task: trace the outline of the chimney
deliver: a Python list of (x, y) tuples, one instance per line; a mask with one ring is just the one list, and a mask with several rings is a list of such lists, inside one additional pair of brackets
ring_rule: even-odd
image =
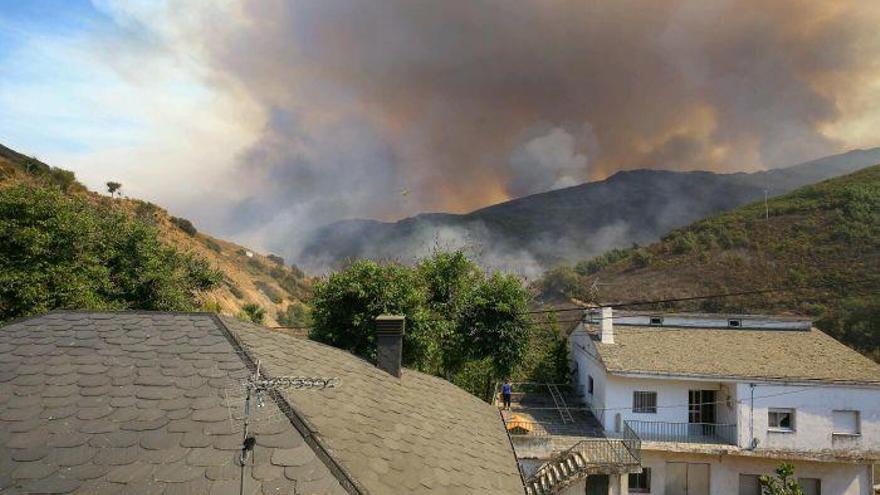
[(606, 344), (614, 344), (613, 317), (613, 312), (611, 307), (602, 307), (600, 311), (600, 333), (601, 343)]
[(398, 378), (401, 376), (401, 369), (404, 329), (405, 325), (405, 317), (394, 315), (381, 315), (376, 318), (377, 358), (377, 367)]

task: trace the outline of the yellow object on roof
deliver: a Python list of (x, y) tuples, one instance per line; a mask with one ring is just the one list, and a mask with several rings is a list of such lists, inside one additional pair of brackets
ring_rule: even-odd
[(532, 422), (528, 421), (520, 415), (512, 415), (506, 423), (506, 428), (510, 433), (519, 434), (527, 434), (532, 432), (534, 427)]

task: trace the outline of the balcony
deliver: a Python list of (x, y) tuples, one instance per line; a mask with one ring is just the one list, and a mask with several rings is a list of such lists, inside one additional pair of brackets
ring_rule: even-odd
[(679, 423), (655, 421), (643, 421), (633, 420), (624, 422), (645, 442), (661, 442), (730, 445), (737, 445), (737, 425), (708, 423)]

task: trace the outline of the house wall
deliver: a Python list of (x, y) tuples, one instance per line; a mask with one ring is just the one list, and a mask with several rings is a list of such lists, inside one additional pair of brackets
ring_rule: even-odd
[[(602, 415), (606, 402), (606, 392), (607, 374), (604, 367), (596, 357), (598, 354), (593, 342), (583, 330), (581, 325), (569, 337), (570, 347), (572, 360), (576, 363), (575, 387), (579, 394), (592, 409), (599, 420), (602, 421)], [(594, 386), (593, 394), (588, 393), (589, 376), (593, 376)]]
[[(750, 417), (754, 417), (754, 436), (758, 441), (757, 449), (786, 450), (880, 450), (880, 390), (873, 388), (863, 388), (832, 386), (789, 385), (757, 384), (754, 390), (754, 412), (752, 416), (751, 386), (747, 383), (738, 383), (737, 394), (741, 399), (739, 404), (740, 430), (740, 446), (747, 447), (751, 437), (752, 425)], [(861, 435), (855, 437), (832, 435), (832, 410), (859, 410)], [(786, 433), (768, 431), (768, 413), (770, 408), (789, 408), (795, 410), (795, 423), (794, 432)]]
[[(738, 495), (739, 481), (739, 474), (772, 474), (780, 461), (769, 459), (724, 455), (720, 456), (714, 455), (678, 454), (643, 450), (642, 466), (651, 469), (651, 495), (676, 495), (665, 491), (667, 462), (709, 463), (710, 494), (715, 495)], [(817, 478), (821, 480), (821, 495), (869, 495), (873, 494), (871, 466), (866, 464), (855, 464), (808, 462), (793, 461), (796, 477)]]
[[(688, 423), (688, 403), (690, 390), (716, 390), (718, 402), (716, 420), (720, 423), (729, 422), (734, 425), (736, 414), (736, 387), (716, 382), (624, 377), (609, 375), (606, 377), (605, 394), (606, 413), (603, 424), (607, 431), (616, 431), (616, 426), (622, 422), (635, 420), (680, 423)], [(657, 413), (636, 413), (632, 411), (634, 391), (657, 391)], [(620, 423), (616, 419), (620, 414)]]

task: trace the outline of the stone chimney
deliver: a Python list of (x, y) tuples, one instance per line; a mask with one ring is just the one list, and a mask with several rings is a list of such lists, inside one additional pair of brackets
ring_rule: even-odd
[(614, 344), (613, 315), (613, 310), (609, 307), (602, 307), (600, 310), (600, 335), (601, 343), (606, 344)]
[(381, 315), (376, 318), (376, 324), (377, 332), (376, 336), (377, 342), (377, 367), (398, 378), (401, 376), (401, 370), (405, 317), (394, 315)]

